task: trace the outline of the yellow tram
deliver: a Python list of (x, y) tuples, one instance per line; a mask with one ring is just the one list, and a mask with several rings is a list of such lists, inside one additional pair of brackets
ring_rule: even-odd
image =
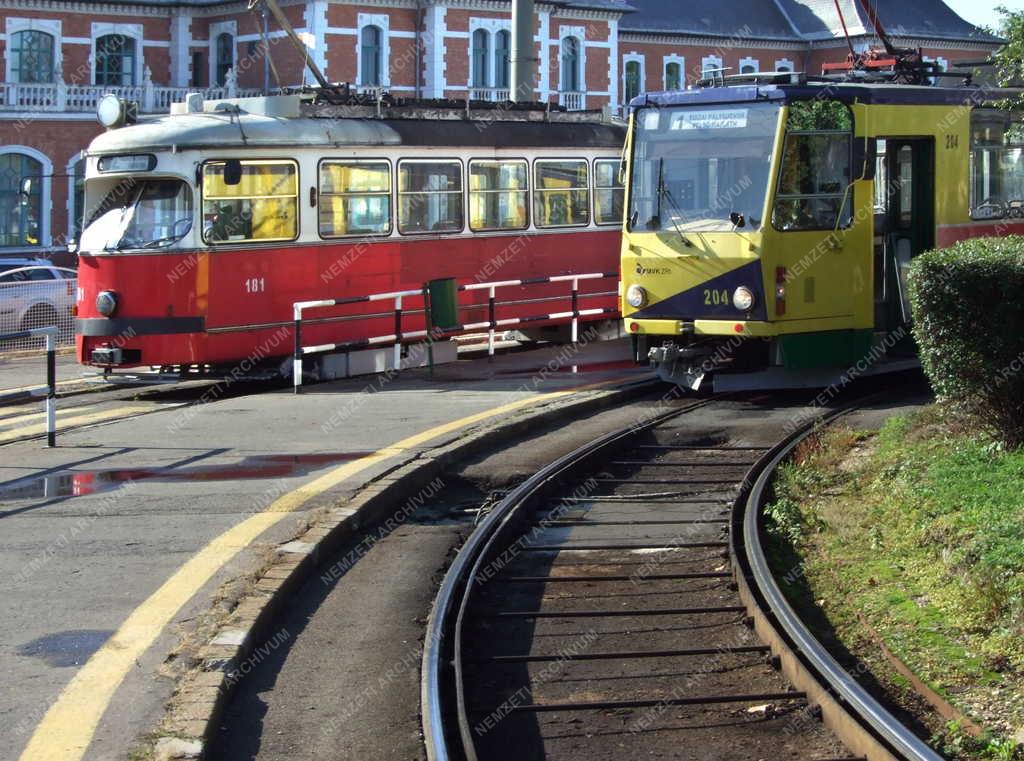
[(968, 237), (1024, 233), (1024, 126), (1021, 115), (997, 108), (1007, 92), (982, 88), (817, 81), (797, 76), (783, 83), (751, 82), (645, 95), (634, 100), (626, 149), (627, 212), (621, 252), (622, 312), (639, 360), (649, 359), (663, 378), (696, 389), (711, 380), (716, 388), (826, 386), (843, 377), (913, 363), (906, 281), (909, 260), (926, 250)]

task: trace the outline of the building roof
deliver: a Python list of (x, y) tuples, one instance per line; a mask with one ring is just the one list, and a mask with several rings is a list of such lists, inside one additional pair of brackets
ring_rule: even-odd
[(714, 2), (668, 2), (664, 0), (631, 0), (637, 11), (627, 15), (620, 21), (620, 30), (630, 32), (697, 35), (734, 38), (740, 40), (744, 37), (801, 41), (800, 37), (780, 9), (772, 2), (764, 0), (730, 0)]
[[(999, 38), (986, 32), (961, 18), (942, 0), (871, 0), (872, 6), (890, 36), (995, 43), (1002, 42)], [(842, 23), (844, 19), (850, 35), (874, 35), (873, 27), (859, 0), (839, 0), (838, 4), (842, 11), (842, 21), (837, 11), (835, 0), (775, 0), (774, 4), (783, 12), (798, 33), (807, 40), (828, 39), (843, 36)]]

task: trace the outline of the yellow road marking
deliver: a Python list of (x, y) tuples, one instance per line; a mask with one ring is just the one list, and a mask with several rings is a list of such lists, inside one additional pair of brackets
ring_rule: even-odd
[[(58, 417), (58, 436), (62, 427), (84, 425), (131, 415), (142, 412), (158, 409), (152, 405), (133, 405), (120, 407), (90, 414), (67, 417)], [(25, 437), (39, 435), (46, 432), (45, 421), (40, 423), (7, 430), (0, 432), (0, 446)]]
[[(7, 413), (0, 411), (0, 426), (7, 426), (33, 419), (45, 413), (44, 405), (41, 401), (30, 407), (22, 407), (18, 410)], [(57, 412), (58, 416), (88, 408), (96, 405), (79, 405), (72, 407), (62, 408), (58, 401)]]
[(255, 513), (214, 539), (191, 558), (130, 614), (115, 633), (85, 664), (65, 687), (36, 728), (18, 761), (80, 761), (88, 748), (100, 720), (116, 690), (129, 672), (181, 608), (227, 563), (265, 532), (310, 499), (379, 462), (428, 441), (493, 417), (588, 390), (623, 382), (623, 377), (571, 389), (532, 396), (434, 427), (343, 465), (278, 499), (262, 512)]

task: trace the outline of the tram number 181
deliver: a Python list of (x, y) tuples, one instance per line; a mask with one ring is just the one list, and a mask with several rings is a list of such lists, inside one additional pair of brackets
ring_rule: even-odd
[(261, 277), (256, 277), (254, 278), (249, 278), (245, 279), (245, 288), (246, 292), (252, 294), (265, 292), (265, 278)]
[(729, 303), (728, 291), (725, 289), (720, 290), (714, 289), (705, 289), (704, 292), (705, 305), (721, 305)]

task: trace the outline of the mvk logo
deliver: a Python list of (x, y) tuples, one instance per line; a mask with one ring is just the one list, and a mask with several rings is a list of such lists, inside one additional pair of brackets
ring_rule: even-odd
[(667, 275), (672, 273), (669, 267), (646, 267), (638, 263), (635, 270), (636, 274), (640, 276), (649, 275)]

